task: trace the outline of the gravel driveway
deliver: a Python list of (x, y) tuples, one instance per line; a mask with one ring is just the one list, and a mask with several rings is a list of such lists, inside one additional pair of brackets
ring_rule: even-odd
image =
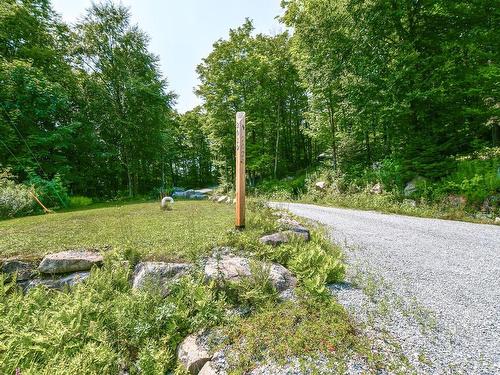
[(333, 240), (343, 247), (349, 266), (347, 281), (356, 288), (349, 286), (332, 288), (338, 299), (361, 321), (379, 337), (383, 333), (386, 341), (393, 338), (409, 362), (408, 372), (454, 374), (500, 374), (500, 226), (411, 217), (293, 203), (271, 203), (275, 208), (287, 209), (294, 214), (326, 225)]

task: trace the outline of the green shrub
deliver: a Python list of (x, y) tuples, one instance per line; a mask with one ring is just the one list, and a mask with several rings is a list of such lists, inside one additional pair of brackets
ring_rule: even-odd
[(23, 216), (28, 215), (35, 211), (35, 202), (29, 193), (29, 189), (27, 186), (20, 184), (16, 184), (14, 177), (9, 170), (0, 171), (0, 219), (10, 218), (18, 216)]
[(270, 246), (264, 246), (259, 249), (257, 255), (261, 258), (282, 264), (290, 270), (298, 279), (300, 283), (310, 294), (318, 296), (324, 296), (328, 295), (325, 285), (342, 281), (345, 273), (345, 267), (342, 261), (340, 250), (331, 244), (320, 236), (313, 236), (312, 240), (308, 243), (298, 240), (275, 248)]
[(479, 204), (489, 197), (500, 193), (500, 176), (499, 172), (500, 166), (500, 158), (494, 157), (489, 159), (462, 160), (458, 162), (457, 170), (438, 184), (435, 188), (435, 197), (441, 197), (446, 194), (457, 194), (464, 195), (471, 204)]
[(301, 194), (305, 191), (306, 183), (306, 174), (299, 174), (294, 177), (288, 177), (284, 179), (279, 180), (275, 179), (270, 179), (260, 182), (256, 188), (256, 193), (260, 195), (264, 195), (272, 199), (290, 199), (297, 196)]
[(399, 190), (403, 187), (405, 182), (404, 180), (402, 164), (399, 161), (391, 159), (384, 159), (380, 164), (380, 168), (375, 171), (375, 175), (387, 190), (391, 189), (395, 190)]
[(28, 178), (25, 184), (31, 186), (33, 186), (36, 192), (37, 196), (45, 206), (51, 208), (68, 207), (69, 203), (69, 198), (66, 187), (63, 184), (60, 175), (56, 174), (53, 179), (49, 180), (43, 178), (38, 175), (30, 168), (28, 171)]
[(92, 198), (87, 197), (83, 196), (73, 196), (69, 198), (69, 203), (70, 207), (74, 208), (85, 207), (91, 205), (93, 202)]

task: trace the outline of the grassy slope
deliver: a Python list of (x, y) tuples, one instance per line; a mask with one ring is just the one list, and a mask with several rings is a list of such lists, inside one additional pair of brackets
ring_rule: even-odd
[(217, 241), (233, 224), (233, 207), (228, 205), (216, 205), (210, 202), (195, 202), (181, 201), (175, 203), (173, 211), (161, 211), (157, 203), (149, 203), (131, 204), (38, 216), (0, 221), (0, 258), (19, 255), (41, 256), (47, 253), (70, 248), (91, 247), (102, 249), (109, 245), (114, 248), (138, 250), (142, 257), (169, 259), (189, 259), (202, 249), (207, 249)]

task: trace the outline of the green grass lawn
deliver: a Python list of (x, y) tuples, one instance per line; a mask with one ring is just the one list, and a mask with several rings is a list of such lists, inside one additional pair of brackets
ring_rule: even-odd
[(208, 250), (212, 246), (234, 225), (234, 206), (218, 204), (210, 202), (177, 201), (172, 211), (161, 211), (158, 203), (142, 203), (119, 205), (36, 216), (0, 221), (0, 259), (18, 255), (38, 257), (48, 253), (67, 249), (90, 248), (105, 249), (110, 246), (114, 248), (137, 251), (142, 258), (176, 260), (191, 259), (204, 250)]

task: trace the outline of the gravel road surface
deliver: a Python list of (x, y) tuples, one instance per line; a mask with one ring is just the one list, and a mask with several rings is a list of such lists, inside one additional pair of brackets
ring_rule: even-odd
[(343, 247), (349, 266), (346, 287), (332, 287), (332, 291), (351, 312), (380, 338), (382, 332), (385, 336), (384, 341), (395, 340), (409, 362), (408, 372), (450, 374), (500, 374), (500, 226), (382, 214), (369, 211), (360, 211), (291, 203), (270, 203), (275, 208), (286, 209), (298, 216), (324, 224), (333, 240)]

